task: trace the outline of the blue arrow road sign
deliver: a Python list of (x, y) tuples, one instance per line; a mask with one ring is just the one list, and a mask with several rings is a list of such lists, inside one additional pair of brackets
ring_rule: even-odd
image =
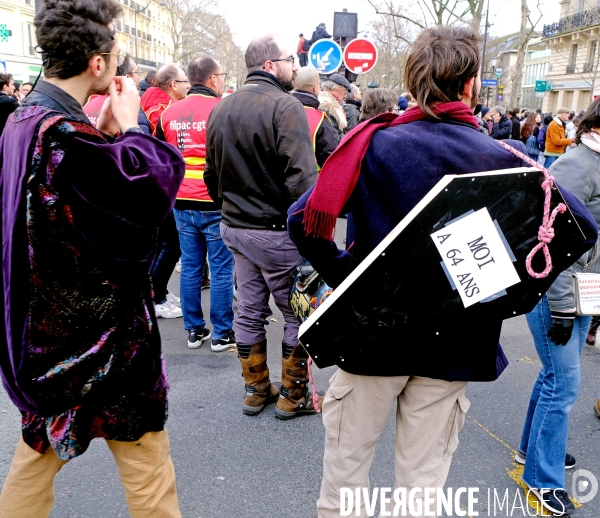
[(482, 82), (482, 87), (496, 87), (498, 83), (498, 81), (494, 79), (482, 79), (481, 84)]
[(331, 74), (337, 71), (342, 62), (342, 51), (339, 45), (334, 41), (327, 39), (322, 39), (315, 42), (310, 48), (309, 53), (309, 64), (321, 74)]

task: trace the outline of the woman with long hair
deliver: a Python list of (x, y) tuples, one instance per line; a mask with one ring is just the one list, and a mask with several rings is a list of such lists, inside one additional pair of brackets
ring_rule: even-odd
[(539, 132), (539, 128), (535, 121), (535, 114), (531, 113), (528, 116), (525, 122), (521, 128), (520, 136), (520, 140), (526, 145), (528, 154), (533, 160), (537, 160), (541, 151), (538, 146), (537, 139)]
[[(527, 323), (533, 337), (535, 347), (542, 365), (531, 395), (521, 440), (515, 460), (525, 466), (522, 478), (530, 488), (547, 488), (531, 491), (544, 494), (544, 507), (561, 516), (575, 510), (566, 492), (565, 469), (574, 468), (575, 458), (566, 453), (568, 439), (569, 415), (578, 395), (581, 377), (580, 370), (580, 355), (590, 327), (591, 315), (577, 315), (572, 276), (578, 272), (600, 273), (599, 246), (597, 242), (594, 247), (583, 255), (575, 264), (560, 274), (532, 311), (526, 315)], [(581, 200), (600, 226), (600, 98), (591, 104), (577, 131), (575, 141), (578, 145), (568, 153), (561, 156), (553, 163), (552, 174), (556, 179), (558, 188), (567, 190)]]

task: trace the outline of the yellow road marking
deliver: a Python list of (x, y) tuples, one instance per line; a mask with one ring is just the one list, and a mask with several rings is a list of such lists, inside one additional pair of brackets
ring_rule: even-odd
[(532, 360), (532, 359), (526, 356), (525, 356), (519, 360), (519, 361), (531, 364), (535, 364), (539, 363), (535, 360)]
[(489, 435), (510, 450), (512, 454), (516, 455), (517, 451), (501, 439), (494, 434), (487, 428), (477, 421), (477, 420), (470, 416), (468, 416), (469, 418)]
[[(524, 490), (524, 495), (527, 499), (530, 507), (538, 512), (540, 505), (538, 500), (532, 492), (528, 493), (529, 489), (525, 482), (522, 479), (522, 475), (524, 470), (524, 466), (514, 461), (513, 462), (514, 469), (506, 468), (508, 476), (520, 487)], [(517, 450), (513, 448), (470, 415), (467, 416), (491, 437), (503, 445), (511, 451), (513, 459), (517, 452)], [(584, 506), (575, 499), (571, 497), (570, 498), (576, 508), (580, 508)]]

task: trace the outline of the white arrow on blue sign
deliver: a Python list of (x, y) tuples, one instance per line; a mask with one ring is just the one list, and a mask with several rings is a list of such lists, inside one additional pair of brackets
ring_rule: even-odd
[(335, 41), (327, 39), (321, 39), (314, 43), (310, 48), (308, 53), (309, 57), (309, 64), (321, 74), (329, 75), (337, 71), (342, 62), (342, 51), (340, 47)]

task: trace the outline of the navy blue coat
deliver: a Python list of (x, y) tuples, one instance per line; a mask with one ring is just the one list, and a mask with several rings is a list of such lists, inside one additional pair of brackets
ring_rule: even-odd
[[(360, 176), (344, 211), (352, 212), (355, 228), (355, 238), (352, 253), (338, 250), (336, 244), (322, 239), (306, 238), (302, 224), (303, 210), (312, 188), (291, 207), (288, 213), (289, 231), (301, 254), (309, 260), (331, 286), (336, 287), (393, 229), (436, 184), (446, 174), (463, 174), (527, 166), (522, 160), (507, 151), (491, 138), (479, 132), (475, 127), (458, 122), (423, 120), (377, 131), (374, 135), (364, 159)], [(501, 374), (508, 362), (499, 343), (496, 350), (481, 350), (478, 338), (484, 333), (498, 341), (502, 323), (500, 319), (492, 317), (488, 321), (463, 323), (470, 329), (468, 335), (456, 335), (456, 341), (443, 349), (432, 351), (417, 342), (414, 363), (419, 366), (416, 375), (452, 381), (492, 381)], [(359, 359), (346, 358), (342, 368), (355, 374), (389, 375), (390, 371), (387, 367), (375, 373), (371, 364), (366, 372)], [(527, 155), (525, 146), (521, 142), (509, 141), (510, 145)]]
[(489, 135), (493, 138), (497, 140), (510, 139), (512, 133), (513, 125), (510, 119), (506, 115), (502, 115), (500, 121), (493, 124), (492, 133)]

